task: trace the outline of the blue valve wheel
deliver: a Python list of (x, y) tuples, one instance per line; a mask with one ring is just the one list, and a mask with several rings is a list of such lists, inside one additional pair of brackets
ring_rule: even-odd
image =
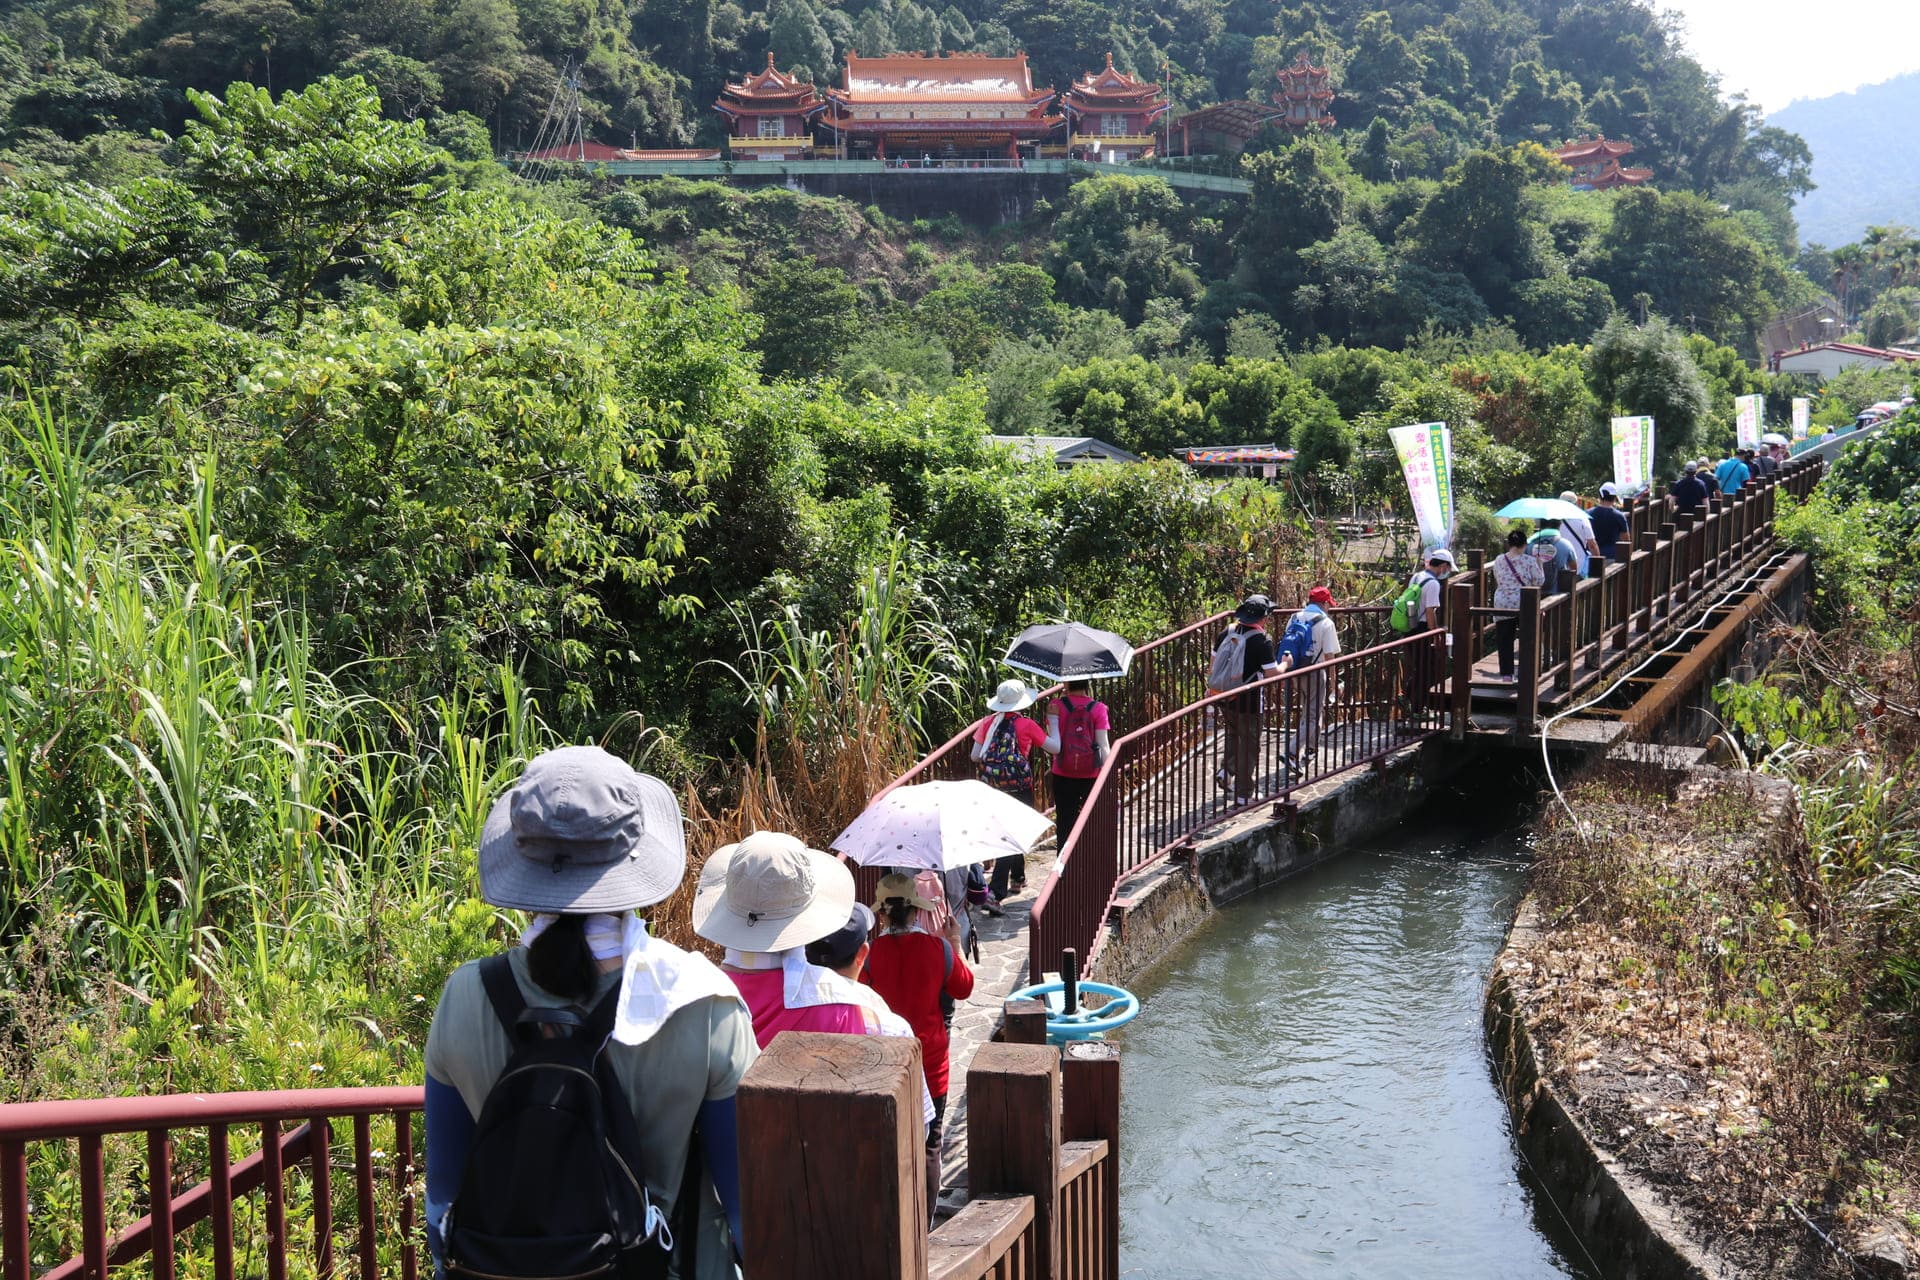
[[(1058, 1044), (1101, 1037), (1131, 1021), (1140, 1011), (1139, 998), (1121, 987), (1082, 980), (1076, 986), (1082, 1002), (1071, 1016), (1065, 1012), (1065, 982), (1052, 982), (1026, 987), (1010, 993), (1009, 1000), (1040, 1000), (1047, 1008), (1047, 1031), (1049, 1043)], [(1090, 994), (1106, 998), (1104, 1003), (1094, 1009), (1085, 1008), (1084, 999)]]

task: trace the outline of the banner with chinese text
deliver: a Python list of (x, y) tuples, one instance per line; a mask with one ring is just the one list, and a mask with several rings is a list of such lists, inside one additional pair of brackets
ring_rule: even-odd
[(1759, 448), (1764, 414), (1764, 397), (1760, 395), (1749, 395), (1736, 398), (1737, 447), (1755, 449)]
[(1654, 419), (1648, 415), (1611, 418), (1615, 484), (1622, 497), (1634, 496), (1651, 488), (1654, 451)]
[(1808, 435), (1810, 422), (1810, 398), (1794, 398), (1792, 402), (1792, 439), (1796, 441), (1805, 439)]
[(1394, 427), (1389, 433), (1402, 467), (1424, 550), (1450, 546), (1453, 535), (1454, 507), (1451, 480), (1451, 447), (1449, 430), (1443, 422)]

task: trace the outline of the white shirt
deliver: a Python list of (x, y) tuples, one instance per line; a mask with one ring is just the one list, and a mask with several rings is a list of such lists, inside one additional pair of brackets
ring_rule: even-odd
[(1425, 577), (1419, 598), (1420, 624), (1424, 627), (1428, 617), (1428, 610), (1440, 608), (1441, 603), (1442, 585), (1440, 579), (1431, 570), (1420, 570)]
[(1313, 638), (1316, 662), (1323, 661), (1340, 653), (1341, 649), (1335, 625), (1330, 617), (1323, 611), (1317, 609), (1312, 611), (1312, 622)]
[(1562, 527), (1582, 550), (1584, 556), (1587, 544), (1595, 539), (1590, 520), (1584, 516), (1566, 518), (1562, 523)]

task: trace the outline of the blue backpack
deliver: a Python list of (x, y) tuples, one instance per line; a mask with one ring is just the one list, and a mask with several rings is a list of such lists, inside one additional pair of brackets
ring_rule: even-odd
[(1292, 666), (1297, 668), (1309, 665), (1316, 660), (1317, 656), (1313, 631), (1316, 615), (1305, 608), (1292, 615), (1276, 647), (1276, 660), (1292, 655)]

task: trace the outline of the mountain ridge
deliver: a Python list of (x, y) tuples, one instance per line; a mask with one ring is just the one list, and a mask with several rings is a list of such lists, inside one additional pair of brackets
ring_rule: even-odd
[(1833, 246), (1858, 240), (1869, 225), (1903, 225), (1920, 228), (1920, 184), (1910, 176), (1920, 169), (1920, 131), (1913, 122), (1920, 119), (1920, 70), (1848, 92), (1793, 103), (1770, 116), (1768, 124), (1799, 134), (1812, 150), (1814, 189), (1794, 204), (1802, 242)]

